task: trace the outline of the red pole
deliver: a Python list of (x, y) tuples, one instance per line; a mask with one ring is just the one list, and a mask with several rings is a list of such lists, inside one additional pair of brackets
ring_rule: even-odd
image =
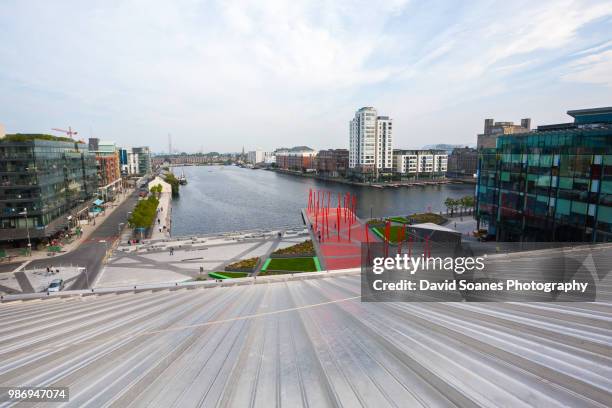
[(390, 222), (388, 221), (386, 221), (385, 228), (385, 257), (389, 256), (388, 255), (388, 249), (390, 241)]
[(345, 222), (347, 221), (347, 217), (348, 201), (348, 193), (346, 193), (345, 196), (344, 217)]
[(312, 213), (312, 201), (313, 203), (312, 194), (312, 188), (311, 188), (309, 193), (308, 194), (308, 211)]
[(326, 217), (326, 224), (327, 238), (329, 238), (329, 206), (328, 209), (326, 212), (325, 219)]
[(369, 248), (370, 250), (369, 241), (369, 236), (368, 225), (366, 222), (364, 225), (366, 239), (367, 249), (367, 257), (368, 263), (370, 260), (370, 253)]
[(348, 241), (351, 242), (351, 233), (352, 225), (349, 221), (348, 228)]
[(411, 234), (408, 238), (408, 248), (409, 254), (408, 252), (409, 257), (411, 257), (412, 245), (412, 237)]
[(318, 207), (319, 201), (319, 194), (317, 190), (316, 195), (316, 199), (314, 211), (315, 223), (315, 233), (318, 229), (318, 215), (319, 205)]
[(338, 243), (340, 240), (340, 207), (338, 203), (338, 206), (336, 210), (337, 222), (337, 226), (336, 224), (337, 230), (337, 237)]

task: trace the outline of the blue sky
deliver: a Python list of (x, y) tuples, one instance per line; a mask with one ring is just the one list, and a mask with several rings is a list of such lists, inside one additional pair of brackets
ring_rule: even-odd
[(193, 0), (57, 1), (2, 0), (0, 6), (0, 120), (9, 132), (51, 133), (50, 128), (73, 126), (82, 136), (113, 140), (124, 145), (149, 145), (156, 151), (167, 151), (167, 134), (172, 134), (174, 148), (184, 151), (233, 151), (306, 144), (318, 149), (348, 146), (348, 122), (358, 107), (373, 106), (395, 120), (395, 145), (401, 149), (435, 143), (475, 143), (475, 135), (482, 130), (484, 118), (516, 122), (525, 117), (532, 117), (534, 125), (570, 121), (566, 110), (612, 105), (612, 1), (378, 1), (197, 1)]

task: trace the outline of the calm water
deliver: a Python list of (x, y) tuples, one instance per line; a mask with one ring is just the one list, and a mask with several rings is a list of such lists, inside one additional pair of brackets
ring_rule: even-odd
[(189, 184), (181, 187), (180, 198), (173, 200), (172, 235), (178, 236), (202, 233), (211, 233), (302, 224), (300, 209), (307, 206), (309, 188), (332, 191), (332, 201), (335, 194), (349, 192), (358, 196), (358, 216), (369, 217), (371, 209), (374, 217), (393, 215), (404, 215), (416, 212), (445, 210), (443, 203), (447, 197), (457, 198), (473, 193), (473, 185), (451, 185), (405, 188), (378, 189), (352, 186), (275, 173), (271, 171), (244, 169), (233, 166), (203, 166), (178, 168), (173, 171), (178, 176), (183, 168)]

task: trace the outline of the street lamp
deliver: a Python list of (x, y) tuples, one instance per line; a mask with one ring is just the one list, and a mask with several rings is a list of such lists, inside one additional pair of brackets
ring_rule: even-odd
[(31, 256), (31, 243), (29, 230), (27, 214), (27, 207), (25, 207), (23, 212), (19, 213), (19, 215), (24, 215), (24, 219), (25, 219), (27, 235), (28, 243), (28, 255)]

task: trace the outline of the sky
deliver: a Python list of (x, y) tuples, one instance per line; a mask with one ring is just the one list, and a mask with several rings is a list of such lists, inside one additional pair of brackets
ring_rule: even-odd
[(517, 122), (531, 116), (533, 125), (569, 122), (568, 110), (612, 105), (612, 1), (412, 1), (404, 0), (374, 1), (231, 0), (207, 1), (186, 0), (64, 1), (1, 0), (0, 5), (0, 121), (9, 133), (56, 133), (50, 129), (71, 127), (79, 131), (78, 138), (96, 137), (126, 146), (148, 145), (156, 152), (168, 152), (168, 134), (176, 151), (234, 151), (307, 145), (317, 149), (348, 147), (349, 121), (360, 106), (371, 106), (394, 119), (395, 148), (415, 148), (435, 143), (474, 144), (486, 118)]

